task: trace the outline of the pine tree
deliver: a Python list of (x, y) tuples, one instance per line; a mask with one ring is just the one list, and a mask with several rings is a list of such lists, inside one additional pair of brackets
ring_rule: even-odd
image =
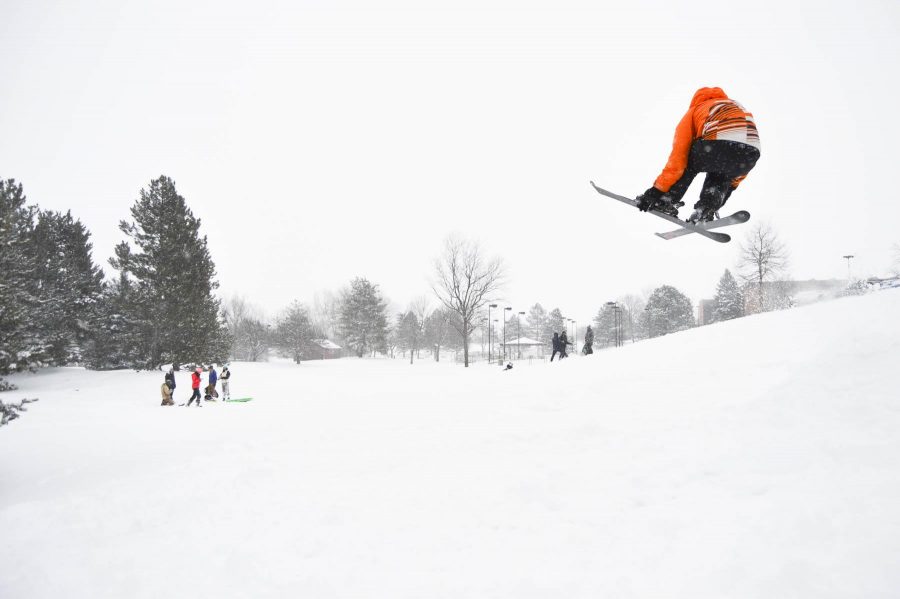
[[(25, 206), (26, 199), (21, 185), (11, 179), (0, 181), (0, 376), (40, 365), (44, 348), (33, 327), (37, 304), (37, 291), (34, 281), (34, 258), (28, 250), (28, 240), (32, 227), (34, 210)], [(11, 387), (0, 378), (0, 390)]]
[(451, 321), (453, 314), (449, 309), (444, 308), (435, 310), (426, 317), (423, 332), (424, 337), (423, 344), (427, 344), (431, 348), (435, 361), (440, 361), (440, 349), (447, 344), (447, 340), (452, 334), (452, 328)]
[(414, 355), (421, 341), (421, 328), (416, 314), (411, 310), (397, 315), (396, 334), (398, 345), (401, 351), (410, 351), (410, 364), (412, 364)]
[(382, 298), (377, 285), (371, 283), (364, 278), (357, 278), (352, 281), (350, 289), (343, 298), (340, 313), (340, 327), (343, 338), (348, 346), (359, 358), (369, 352), (386, 351), (386, 340), (388, 328), (385, 312), (386, 304)]
[(219, 286), (215, 279), (215, 267), (209, 252), (206, 238), (199, 235), (201, 222), (192, 213), (170, 178), (163, 176), (150, 182), (149, 189), (141, 190), (139, 199), (131, 209), (132, 222), (121, 221), (120, 228), (131, 243), (124, 241), (117, 246), (111, 264), (127, 276), (133, 292), (129, 301), (124, 304), (123, 324), (129, 328), (129, 336), (137, 340), (135, 367), (152, 368), (165, 363), (222, 362), (230, 352), (230, 338), (219, 313), (219, 301), (212, 293)]
[(35, 325), (39, 336), (46, 345), (50, 363), (61, 364), (81, 361), (97, 319), (97, 312), (102, 290), (103, 276), (99, 266), (95, 265), (91, 256), (90, 234), (80, 221), (73, 219), (71, 212), (64, 213), (41, 211), (29, 238), (29, 250), (35, 262), (34, 281), (37, 286), (40, 300)]
[(695, 323), (692, 304), (689, 298), (672, 286), (664, 285), (653, 291), (647, 303), (647, 307), (651, 337), (678, 331), (693, 327)]
[(314, 338), (314, 330), (311, 324), (307, 309), (300, 302), (295, 300), (278, 320), (276, 326), (275, 337), (278, 347), (289, 354), (296, 364), (300, 364), (309, 344)]
[(713, 322), (728, 320), (743, 316), (743, 295), (735, 279), (727, 268), (718, 283), (716, 293), (714, 298), (715, 306), (713, 310)]
[(616, 339), (616, 316), (614, 308), (604, 303), (593, 320), (595, 337), (595, 342), (599, 343), (603, 343), (604, 346), (615, 345)]
[(560, 333), (566, 329), (566, 321), (559, 308), (554, 308), (549, 314), (545, 323), (545, 328), (542, 336), (541, 341), (549, 345), (551, 342), (554, 333)]
[(140, 362), (139, 348), (141, 344), (139, 324), (129, 320), (129, 315), (137, 312), (135, 288), (123, 270), (117, 280), (104, 285), (97, 311), (97, 322), (86, 350), (85, 357), (89, 367), (100, 370), (128, 368)]
[(524, 336), (529, 336), (534, 338), (534, 340), (549, 343), (551, 338), (544, 339), (545, 328), (548, 316), (546, 311), (540, 303), (535, 303), (530, 309), (526, 317), (527, 327), (528, 333)]

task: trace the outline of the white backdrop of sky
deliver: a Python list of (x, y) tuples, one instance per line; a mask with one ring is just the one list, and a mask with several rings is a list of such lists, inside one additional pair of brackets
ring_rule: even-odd
[[(798, 278), (845, 277), (844, 254), (854, 254), (854, 275), (880, 275), (888, 269), (891, 245), (900, 241), (900, 208), (896, 180), (900, 120), (890, 116), (900, 94), (900, 2), (872, 0), (858, 2), (586, 1), (301, 1), (236, 3), (188, 0), (0, 1), (0, 177), (22, 181), (30, 201), (46, 209), (71, 210), (93, 233), (95, 259), (104, 264), (122, 235), (117, 228), (143, 187), (160, 174), (169, 175), (204, 225), (224, 295), (242, 294), (272, 315), (296, 297), (308, 302), (316, 291), (337, 289), (359, 275), (376, 282), (397, 307), (430, 291), (428, 278), (444, 237), (453, 231), (480, 240), (487, 251), (504, 257), (509, 273), (504, 302), (522, 311), (538, 301), (584, 323), (608, 300), (668, 282), (697, 300), (711, 296), (724, 268), (734, 268), (743, 231), (732, 229), (736, 241), (723, 246), (695, 236), (667, 242), (652, 236), (669, 225), (594, 193), (587, 181), (633, 196), (650, 186), (667, 158), (675, 126), (698, 86), (719, 86), (755, 114), (762, 141), (762, 159), (728, 204), (772, 224), (791, 250), (791, 273)], [(701, 175), (685, 199), (697, 197)]]

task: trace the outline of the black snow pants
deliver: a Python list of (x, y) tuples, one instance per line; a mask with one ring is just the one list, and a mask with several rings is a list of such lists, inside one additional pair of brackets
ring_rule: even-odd
[(699, 199), (693, 208), (711, 208), (718, 210), (724, 205), (733, 191), (732, 182), (737, 178), (748, 174), (754, 167), (760, 156), (759, 150), (749, 144), (728, 140), (697, 140), (692, 145), (687, 166), (682, 176), (664, 195), (669, 197), (673, 202), (681, 200), (695, 177), (702, 172), (707, 173)]
[(187, 405), (190, 406), (192, 402), (196, 399), (197, 403), (197, 405), (200, 405), (201, 400), (201, 396), (199, 388), (194, 388), (193, 393), (188, 402)]

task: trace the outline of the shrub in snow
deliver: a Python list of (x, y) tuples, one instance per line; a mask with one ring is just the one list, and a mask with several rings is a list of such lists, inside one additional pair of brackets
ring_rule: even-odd
[(19, 412), (23, 412), (28, 410), (23, 406), (28, 403), (32, 403), (38, 401), (38, 397), (33, 399), (23, 399), (17, 404), (15, 403), (5, 404), (0, 400), (0, 426), (6, 425), (10, 421), (19, 417)]

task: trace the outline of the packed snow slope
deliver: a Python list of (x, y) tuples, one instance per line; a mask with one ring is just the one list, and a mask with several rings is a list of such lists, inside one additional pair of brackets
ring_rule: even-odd
[[(714, 325), (554, 364), (522, 362), (509, 372), (482, 365), (467, 369), (447, 363), (347, 359), (305, 363), (233, 364), (235, 396), (254, 395), (251, 403), (160, 408), (161, 374), (60, 369), (15, 377), (22, 395), (41, 399), (0, 435), (0, 598), (45, 597), (555, 598), (898, 597), (900, 588), (900, 289)], [(185, 373), (175, 394), (178, 404), (190, 393)]]

